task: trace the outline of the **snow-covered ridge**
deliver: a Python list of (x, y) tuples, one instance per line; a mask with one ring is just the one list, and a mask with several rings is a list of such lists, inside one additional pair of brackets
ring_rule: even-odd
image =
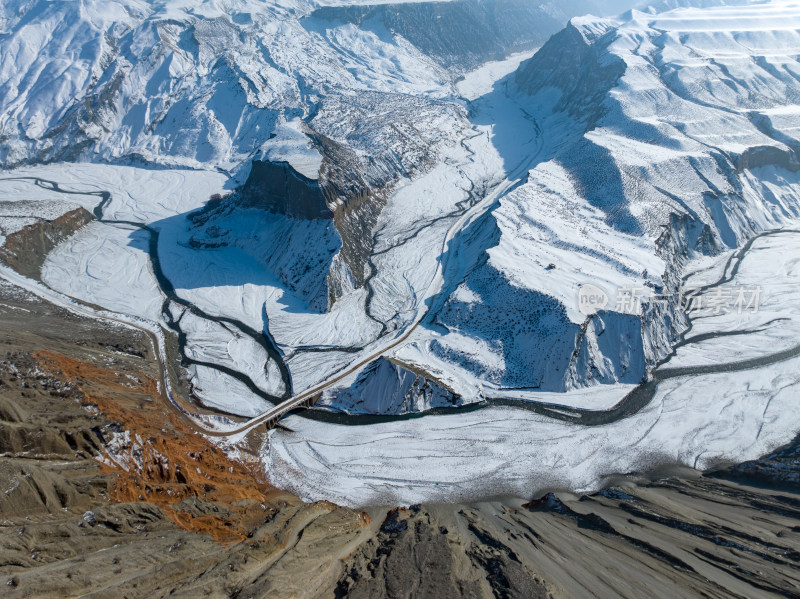
[[(399, 353), (399, 358), (467, 382), (458, 388), (478, 399), (484, 391), (512, 398), (520, 390), (563, 391), (601, 384), (636, 383), (670, 352), (688, 323), (678, 303), (682, 268), (688, 259), (736, 248), (759, 231), (789, 226), (800, 216), (797, 107), (800, 103), (800, 6), (793, 2), (777, 4), (678, 9), (657, 14), (632, 11), (628, 20), (575, 19), (516, 72), (517, 98), (543, 137), (559, 138), (561, 147), (543, 150), (525, 184), (503, 198), (484, 227), (497, 227), (493, 239), (475, 259), (481, 263), (452, 293), (427, 336)], [(610, 296), (606, 308), (590, 318), (578, 310), (578, 289), (585, 284), (595, 284)], [(666, 299), (642, 304), (641, 310), (626, 311), (621, 294), (626, 288)]]
[[(425, 51), (443, 33), (463, 39), (462, 47), (448, 53), (447, 65), (464, 65), (488, 43), (495, 57), (504, 46), (446, 27), (391, 30), (371, 22), (360, 28), (345, 19), (302, 18), (315, 7), (336, 12), (339, 2), (178, 0), (149, 1), (131, 0), (52, 2), (41, 0), (11, 0), (2, 7), (0, 94), (0, 165), (59, 160), (128, 161), (134, 159), (174, 166), (235, 168), (257, 152), (273, 133), (286, 137), (286, 124), (315, 114), (338, 96), (367, 92), (432, 99), (453, 96), (453, 75)], [(558, 28), (573, 12), (553, 17), (537, 8), (525, 27), (504, 33), (507, 47), (527, 47)], [(475, 4), (474, 0), (415, 3), (410, 10), (438, 10), (435, 6), (460, 7)], [(525, 1), (505, 5), (504, 19), (528, 10)], [(384, 9), (403, 14), (408, 3)], [(263, 153), (273, 154), (275, 143)], [(412, 44), (403, 33), (416, 37)]]

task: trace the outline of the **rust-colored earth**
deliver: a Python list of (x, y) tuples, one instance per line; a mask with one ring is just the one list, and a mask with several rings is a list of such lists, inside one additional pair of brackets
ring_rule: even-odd
[[(112, 498), (120, 502), (146, 501), (158, 505), (168, 518), (185, 530), (206, 532), (220, 542), (230, 543), (243, 540), (257, 524), (264, 520), (267, 501), (282, 493), (268, 485), (257, 468), (232, 459), (221, 449), (194, 431), (161, 402), (156, 380), (147, 375), (136, 376), (137, 380), (113, 370), (86, 363), (54, 351), (44, 350), (35, 354), (43, 370), (50, 375), (75, 384), (86, 397), (87, 402), (96, 405), (100, 412), (123, 431), (129, 431), (131, 443), (124, 443), (120, 453), (107, 451), (107, 458), (102, 467), (103, 472), (112, 474), (115, 479)], [(196, 513), (186, 507), (186, 500), (194, 498), (219, 505), (218, 513)]]

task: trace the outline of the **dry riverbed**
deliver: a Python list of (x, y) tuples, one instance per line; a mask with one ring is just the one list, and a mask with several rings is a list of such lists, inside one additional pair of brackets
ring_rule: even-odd
[(800, 497), (797, 493), (799, 465), (796, 445), (756, 463), (742, 465), (712, 476), (686, 471), (637, 485), (627, 478), (605, 493), (583, 497), (565, 495), (503, 500), (472, 505), (428, 505), (355, 511), (324, 502), (309, 505), (270, 485), (246, 460), (234, 461), (164, 406), (157, 391), (158, 369), (148, 339), (139, 332), (76, 316), (5, 283), (0, 286), (0, 555), (0, 582), (7, 597), (112, 596), (427, 597), (609, 597), (794, 596), (800, 583)]

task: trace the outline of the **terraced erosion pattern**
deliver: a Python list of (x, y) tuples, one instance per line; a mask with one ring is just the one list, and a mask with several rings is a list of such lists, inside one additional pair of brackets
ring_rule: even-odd
[(0, 498), (0, 577), (6, 597), (85, 596), (193, 596), (512, 597), (635, 596), (645, 587), (653, 596), (670, 597), (680, 588), (682, 596), (795, 596), (800, 560), (798, 540), (797, 443), (763, 460), (704, 475), (687, 469), (651, 483), (630, 480), (594, 495), (549, 495), (534, 501), (500, 500), (477, 503), (352, 510), (326, 502), (306, 503), (267, 484), (245, 454), (236, 461), (192, 430), (157, 398), (158, 365), (145, 335), (77, 316), (7, 283), (0, 287), (0, 344), (0, 416), (2, 423), (0, 468), (6, 488)]
[(367, 597), (798, 597), (800, 585), (800, 3), (795, 0), (544, 0), (107, 0), (7, 0), (0, 4), (0, 584), (3, 597)]

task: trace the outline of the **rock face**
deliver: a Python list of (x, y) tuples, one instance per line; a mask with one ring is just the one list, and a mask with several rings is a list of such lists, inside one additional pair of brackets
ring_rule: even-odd
[(254, 161), (248, 178), (241, 190), (242, 201), (241, 208), (255, 208), (281, 214), (298, 219), (329, 219), (334, 216), (327, 205), (323, 191), (318, 181), (310, 179), (297, 172), (287, 163), (279, 163)]
[(451, 407), (460, 403), (458, 395), (442, 385), (413, 372), (397, 363), (384, 358), (379, 358), (364, 370), (349, 388), (326, 391), (318, 402), (318, 405), (349, 414), (388, 414), (399, 415), (425, 412), (434, 408)]
[(548, 88), (558, 89), (562, 95), (553, 108), (591, 123), (602, 114), (604, 99), (625, 71), (625, 63), (618, 57), (607, 54), (608, 47), (615, 37), (613, 21), (593, 21), (590, 25), (580, 26), (577, 18), (557, 34), (552, 36), (536, 55), (522, 65), (515, 75), (515, 81), (520, 90), (530, 95), (535, 95)]
[(800, 171), (800, 161), (797, 154), (797, 146), (787, 150), (779, 147), (771, 146), (756, 146), (758, 147), (749, 148), (742, 153), (737, 162), (737, 167), (740, 171), (757, 169), (761, 167), (775, 166), (792, 172), (796, 172)]
[(41, 273), (42, 266), (48, 254), (54, 247), (88, 223), (95, 219), (93, 215), (83, 208), (77, 208), (51, 220), (41, 220), (7, 236), (4, 244), (0, 249), (0, 260), (20, 273), (31, 278), (38, 279)]

